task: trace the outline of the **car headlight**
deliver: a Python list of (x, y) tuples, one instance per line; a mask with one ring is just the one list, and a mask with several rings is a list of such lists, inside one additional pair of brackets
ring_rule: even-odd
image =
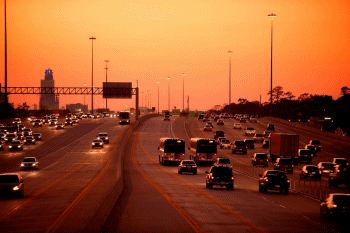
[(102, 145), (102, 143), (98, 143), (101, 145)]
[(19, 186), (15, 186), (14, 188), (13, 186), (13, 191), (15, 191), (19, 190)]
[(24, 163), (21, 163), (20, 167), (21, 165), (21, 167), (25, 166)]
[(32, 166), (36, 166), (35, 162), (34, 164), (33, 162)]
[(95, 143), (92, 143), (92, 145), (95, 145)]
[(10, 148), (12, 148), (11, 144), (9, 147)]
[(108, 140), (108, 137), (105, 137), (105, 140)]

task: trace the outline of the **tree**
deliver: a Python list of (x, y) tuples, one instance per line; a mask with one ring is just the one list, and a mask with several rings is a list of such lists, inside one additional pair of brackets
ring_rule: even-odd
[(305, 94), (301, 94), (298, 98), (299, 101), (301, 102), (306, 100), (310, 98), (310, 94), (308, 93), (303, 93)]
[(246, 104), (247, 103), (247, 99), (241, 98), (239, 98), (238, 101), (239, 104)]
[[(273, 102), (277, 102), (278, 103), (280, 98), (282, 97), (284, 93), (283, 91), (283, 87), (279, 86), (276, 86), (276, 87), (272, 89), (272, 100)], [(271, 91), (270, 92), (269, 90), (268, 95), (271, 95)]]
[(285, 92), (284, 94), (284, 98), (290, 100), (292, 100), (295, 96), (291, 93), (293, 92)]
[(342, 96), (344, 96), (348, 94), (350, 94), (350, 88), (349, 88), (346, 86), (345, 86), (341, 88), (341, 92)]

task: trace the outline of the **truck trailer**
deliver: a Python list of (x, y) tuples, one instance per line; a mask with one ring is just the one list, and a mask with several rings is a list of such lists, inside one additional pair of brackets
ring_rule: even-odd
[(294, 164), (298, 164), (298, 159), (299, 139), (299, 135), (287, 134), (277, 133), (273, 133), (271, 134), (270, 145), (270, 159), (272, 162), (276, 162), (277, 158), (285, 157), (288, 158), (292, 158)]

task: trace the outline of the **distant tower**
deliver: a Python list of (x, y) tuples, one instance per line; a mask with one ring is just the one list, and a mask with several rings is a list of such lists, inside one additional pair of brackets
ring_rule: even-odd
[[(57, 94), (41, 94), (40, 98), (39, 109), (42, 110), (58, 110), (59, 108), (59, 99)], [(47, 69), (49, 70), (45, 70), (45, 79), (43, 80), (41, 80), (41, 88), (54, 88), (55, 86), (53, 78), (53, 73), (51, 69)]]

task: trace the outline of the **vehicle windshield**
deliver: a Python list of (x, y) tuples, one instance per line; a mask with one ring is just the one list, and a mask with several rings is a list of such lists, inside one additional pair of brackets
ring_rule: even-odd
[(226, 139), (221, 140), (222, 143), (230, 143), (230, 141)]
[(261, 134), (257, 134), (254, 136), (259, 137), (263, 137), (263, 135)]
[(323, 169), (333, 169), (334, 166), (331, 164), (322, 164)]
[(235, 144), (237, 146), (245, 146), (246, 145), (244, 141), (235, 141), (234, 145)]
[(193, 161), (183, 161), (182, 164), (185, 165), (195, 165), (197, 164)]
[(267, 155), (265, 154), (256, 154), (256, 158), (261, 159), (267, 159)]
[(300, 150), (300, 154), (303, 155), (309, 155), (311, 153), (310, 150), (306, 149), (308, 150)]
[(213, 167), (211, 171), (213, 175), (213, 176), (217, 177), (232, 176), (232, 173), (230, 168), (228, 167)]
[(0, 175), (0, 183), (19, 183), (18, 176), (16, 175)]
[(320, 143), (321, 142), (317, 140), (314, 140), (310, 143), (312, 144), (319, 145)]
[(283, 172), (277, 171), (270, 171), (266, 173), (266, 176), (269, 177), (273, 177), (284, 178), (285, 176)]
[(336, 203), (349, 203), (350, 205), (350, 195), (334, 195), (333, 197), (333, 201)]
[(24, 157), (23, 162), (35, 162), (35, 158), (25, 158)]
[(346, 165), (347, 161), (348, 160), (342, 159), (336, 159), (336, 162), (337, 164)]
[(247, 130), (254, 130), (254, 128), (252, 128), (248, 127)]
[(13, 140), (12, 145), (19, 144), (21, 143), (18, 141), (14, 141)]
[(106, 133), (100, 133), (99, 136), (108, 136), (108, 134)]
[(306, 166), (306, 170), (310, 172), (318, 172), (319, 168), (318, 170), (318, 167), (314, 166), (310, 167), (312, 166), (308, 166), (307, 168)]
[(280, 164), (287, 165), (291, 165), (292, 164), (292, 160), (290, 159), (280, 159), (279, 162)]
[(96, 139), (94, 140), (92, 141), (94, 142), (102, 142), (102, 140)]
[(213, 140), (201, 140), (197, 142), (197, 153), (217, 153), (217, 146), (215, 141)]
[(244, 141), (247, 143), (254, 143), (254, 140), (250, 139)]

